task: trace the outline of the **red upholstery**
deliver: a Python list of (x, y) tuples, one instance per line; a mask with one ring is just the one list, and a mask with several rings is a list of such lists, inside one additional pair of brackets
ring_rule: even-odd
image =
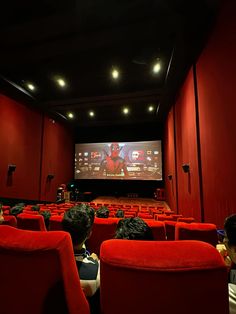
[(17, 224), (18, 228), (26, 230), (43, 231), (47, 231), (44, 220), (43, 216), (41, 215), (35, 214), (37, 215), (31, 214), (32, 215), (28, 214), (22, 213), (18, 215), (17, 216)]
[(192, 217), (181, 217), (177, 218), (177, 221), (180, 222), (191, 223), (195, 221), (196, 220)]
[(189, 224), (187, 223), (177, 222), (175, 228), (175, 240), (198, 240), (210, 243), (215, 247), (218, 242), (217, 229), (215, 224), (201, 223), (193, 223)]
[(0, 223), (0, 225), (9, 225), (15, 227), (17, 227), (17, 221), (15, 216), (13, 215), (6, 215), (8, 216), (4, 216), (4, 220)]
[(167, 240), (175, 240), (175, 226), (177, 222), (175, 221), (164, 221), (165, 225), (166, 234)]
[(49, 220), (49, 229), (50, 231), (54, 231), (63, 230), (62, 224), (63, 216), (62, 216), (54, 215), (56, 216), (51, 216)]
[(144, 219), (145, 222), (151, 227), (154, 240), (166, 240), (166, 235), (165, 226), (164, 222), (147, 219), (147, 220)]
[(6, 314), (47, 314), (51, 313), (62, 314), (89, 314), (89, 307), (80, 285), (78, 273), (75, 262), (71, 240), (69, 234), (65, 232), (42, 232), (22, 230), (8, 226), (0, 226), (0, 268), (2, 269), (0, 290), (1, 300), (1, 308), (0, 312)]
[(168, 220), (173, 221), (174, 220), (172, 216), (171, 215), (167, 215), (163, 214), (164, 215), (156, 214), (155, 215), (155, 220), (163, 221)]
[(139, 212), (137, 216), (143, 219), (153, 219), (153, 216), (147, 213)]
[(202, 313), (229, 314), (228, 309), (227, 270), (221, 257), (217, 250), (207, 243), (196, 241), (149, 241), (117, 240), (114, 239), (103, 242), (100, 255), (101, 261), (101, 308), (102, 314), (128, 314), (132, 313), (139, 314), (198, 314)]
[(92, 233), (90, 237), (86, 242), (86, 246), (90, 252), (91, 253), (96, 253), (99, 257), (100, 253), (100, 249), (101, 243), (105, 240), (111, 239), (114, 238), (115, 233), (117, 224), (119, 220), (118, 218), (98, 218), (96, 217), (93, 224)]

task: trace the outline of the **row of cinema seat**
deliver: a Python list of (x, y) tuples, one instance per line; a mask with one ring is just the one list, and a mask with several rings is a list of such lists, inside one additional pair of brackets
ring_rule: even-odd
[[(216, 225), (205, 223), (186, 223), (174, 221), (161, 221), (148, 219), (144, 220), (151, 227), (154, 239), (155, 241), (173, 240), (199, 240), (204, 241), (216, 246), (218, 241), (218, 238)], [(117, 224), (120, 218), (95, 218), (91, 236), (87, 241), (86, 245), (90, 252), (95, 252), (98, 256), (100, 252), (100, 247), (103, 241), (114, 238)], [(22, 229), (38, 231), (47, 231), (43, 216), (36, 214), (21, 213), (16, 217), (9, 215), (5, 217), (4, 223)], [(57, 231), (62, 230), (62, 223), (63, 215), (53, 215), (49, 221), (49, 231)]]
[[(197, 314), (201, 313), (228, 314), (227, 270), (222, 258), (215, 248), (207, 243), (196, 241), (146, 241), (116, 240), (103, 241), (100, 254), (101, 266), (100, 306), (102, 314), (141, 314), (145, 313), (152, 314)], [(8, 226), (0, 226), (0, 254), (1, 280), (0, 288), (1, 302), (1, 313), (8, 314), (47, 314), (51, 313), (64, 314), (90, 314), (88, 303), (82, 291), (74, 258), (71, 240), (67, 232), (35, 232), (22, 230)]]

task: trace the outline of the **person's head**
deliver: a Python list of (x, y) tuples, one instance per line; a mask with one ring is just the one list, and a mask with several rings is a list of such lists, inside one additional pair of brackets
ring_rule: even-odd
[(118, 143), (112, 143), (110, 147), (111, 153), (111, 157), (117, 157), (119, 156), (120, 148)]
[(117, 226), (115, 237), (117, 239), (141, 240), (153, 240), (153, 236), (151, 228), (140, 218), (138, 217), (134, 217), (136, 218), (127, 218), (120, 220)]
[(43, 216), (46, 228), (47, 229), (49, 229), (49, 224), (51, 215), (51, 211), (49, 210), (45, 210), (43, 211), (39, 211), (39, 214)]
[(24, 206), (26, 204), (22, 203), (19, 203), (15, 205), (16, 206), (11, 207), (9, 211), (10, 215), (12, 215), (16, 216), (21, 213), (23, 212)]
[(94, 217), (94, 212), (92, 208), (87, 209), (89, 208), (83, 204), (79, 205), (71, 208), (67, 211), (64, 214), (64, 216), (62, 222), (63, 230), (69, 232), (71, 236), (72, 240), (73, 246), (79, 246), (79, 248), (82, 248), (83, 243), (89, 238), (92, 229)]
[(124, 211), (122, 209), (118, 209), (116, 212), (115, 216), (118, 218), (123, 218), (124, 216)]
[(105, 206), (101, 206), (101, 208), (100, 206), (96, 212), (96, 217), (101, 218), (108, 218), (109, 216), (109, 209)]
[(236, 263), (236, 214), (233, 214), (225, 219), (224, 225), (225, 235), (224, 239), (224, 243), (227, 249), (229, 255), (233, 262)]

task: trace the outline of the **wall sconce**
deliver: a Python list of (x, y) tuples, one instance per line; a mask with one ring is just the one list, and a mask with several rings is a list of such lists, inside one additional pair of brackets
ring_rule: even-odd
[(53, 174), (48, 174), (47, 177), (48, 182), (49, 181), (53, 179), (55, 175)]
[(173, 176), (170, 174), (167, 176), (169, 180), (173, 180), (172, 179)]
[(182, 166), (183, 170), (185, 173), (189, 173), (190, 171), (190, 165), (188, 164), (183, 164)]
[(10, 175), (15, 171), (16, 167), (17, 166), (13, 164), (9, 164), (8, 167), (8, 175)]

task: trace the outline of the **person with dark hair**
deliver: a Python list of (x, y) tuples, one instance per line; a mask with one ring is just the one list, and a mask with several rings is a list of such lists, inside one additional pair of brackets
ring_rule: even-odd
[(100, 284), (100, 263), (97, 255), (93, 253), (91, 255), (85, 248), (84, 243), (91, 235), (94, 218), (94, 209), (85, 204), (80, 204), (82, 205), (75, 206), (66, 211), (63, 218), (62, 222), (63, 230), (70, 233), (73, 245), (75, 258), (79, 274), (81, 285), (84, 292), (90, 304), (91, 314), (94, 310), (93, 307), (97, 307), (98, 302), (98, 295)]
[(100, 206), (96, 212), (96, 217), (101, 218), (108, 218), (109, 216), (109, 209), (105, 206)]
[(11, 215), (17, 216), (18, 214), (22, 213), (25, 205), (24, 203), (19, 203), (14, 206), (10, 208), (9, 213)]
[(45, 224), (46, 229), (48, 230), (49, 228), (50, 219), (51, 215), (51, 211), (49, 210), (43, 210), (38, 212), (40, 213), (39, 214), (43, 216)]
[(120, 218), (124, 218), (124, 211), (122, 209), (118, 209), (116, 212), (115, 217)]
[(115, 237), (117, 239), (142, 240), (153, 240), (153, 236), (151, 228), (150, 228), (145, 221), (138, 217), (133, 217), (135, 218), (126, 218), (119, 221), (117, 227)]
[(228, 289), (229, 287), (229, 313), (232, 314), (236, 314), (236, 271), (235, 267), (236, 261), (236, 214), (233, 214), (225, 219), (224, 226), (225, 234), (224, 239), (223, 241), (228, 255), (225, 259), (227, 267), (229, 264), (226, 258), (230, 258), (231, 263), (230, 267), (229, 282)]

